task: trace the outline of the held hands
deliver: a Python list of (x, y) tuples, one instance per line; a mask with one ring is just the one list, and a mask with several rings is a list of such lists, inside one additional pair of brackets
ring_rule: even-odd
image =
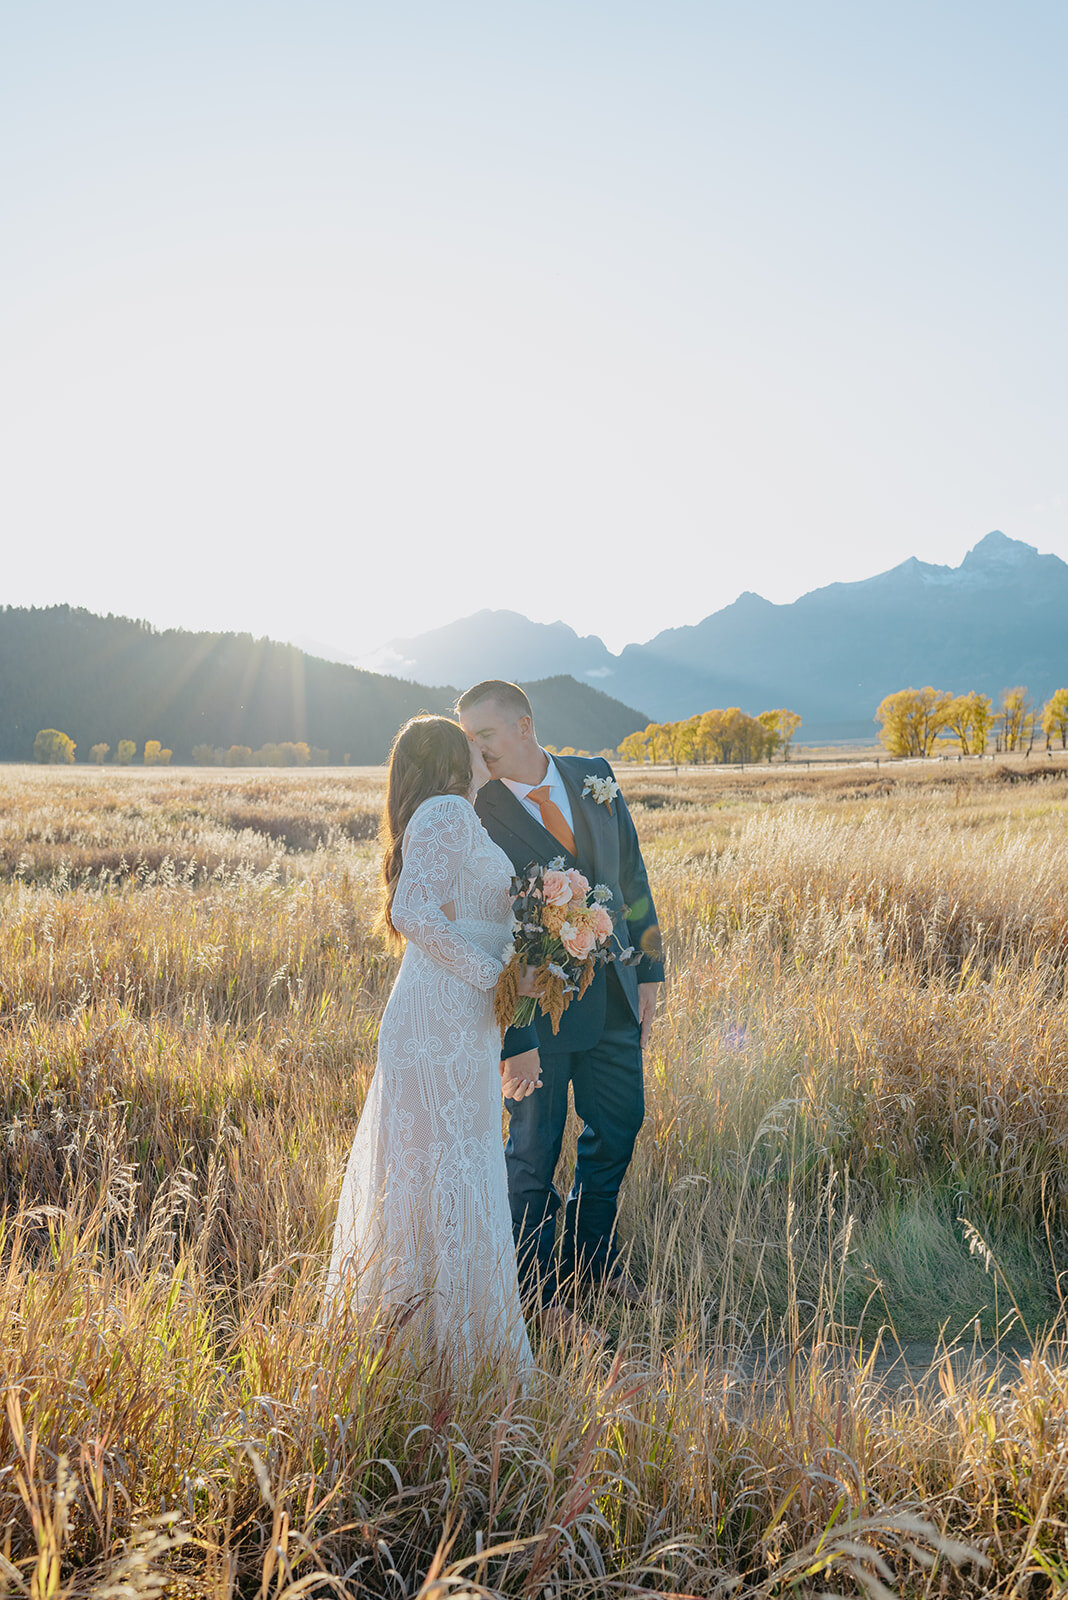
[(500, 1068), (503, 1095), (506, 1099), (521, 1100), (542, 1086), (539, 1050), (535, 1048), (501, 1061)]
[(535, 969), (523, 964), (520, 968), (520, 975), (517, 986), (517, 992), (520, 996), (533, 997), (536, 993), (534, 982)]

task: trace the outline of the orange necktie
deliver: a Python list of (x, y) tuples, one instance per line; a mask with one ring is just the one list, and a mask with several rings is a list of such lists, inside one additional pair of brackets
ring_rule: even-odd
[(530, 790), (527, 797), (538, 805), (544, 826), (572, 856), (576, 855), (575, 839), (573, 833), (560, 809), (549, 797), (551, 791), (549, 784)]

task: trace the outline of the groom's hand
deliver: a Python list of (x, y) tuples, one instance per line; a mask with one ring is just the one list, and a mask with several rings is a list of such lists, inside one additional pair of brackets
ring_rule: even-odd
[(644, 1049), (650, 1034), (658, 999), (659, 983), (653, 982), (638, 982), (638, 1016), (640, 1027), (640, 1046)]
[(500, 1061), (500, 1070), (503, 1094), (506, 1099), (521, 1100), (542, 1086), (539, 1049), (535, 1048)]

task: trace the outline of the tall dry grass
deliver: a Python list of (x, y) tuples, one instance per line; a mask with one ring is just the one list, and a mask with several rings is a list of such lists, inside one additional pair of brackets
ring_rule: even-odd
[[(1068, 1582), (1068, 1377), (1060, 1296), (1065, 1240), (1067, 786), (885, 784), (869, 795), (842, 784), (817, 791), (628, 777), (668, 939), (671, 985), (648, 1062), (648, 1113), (623, 1200), (622, 1231), (658, 1298), (646, 1311), (592, 1306), (606, 1343), (539, 1343), (540, 1378), (529, 1393), (492, 1367), (458, 1395), (432, 1369), (414, 1372), (382, 1323), (320, 1324), (320, 1281), (342, 1166), (373, 1064), (376, 1026), (396, 965), (373, 936), (375, 783), (329, 775), (268, 778), (31, 774), (4, 780), (0, 832), (0, 1170), (4, 1199), (0, 1269), (0, 1587), (17, 1594), (411, 1594), (593, 1595), (639, 1591), (709, 1595), (1058, 1593)], [(889, 1381), (881, 1373), (900, 1342), (942, 1339), (930, 1378), (913, 1361)]]

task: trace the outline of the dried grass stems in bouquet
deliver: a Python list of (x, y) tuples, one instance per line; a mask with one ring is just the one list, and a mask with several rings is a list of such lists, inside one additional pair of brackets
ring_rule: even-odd
[[(524, 1026), (534, 1019), (538, 1006), (550, 1019), (554, 1033), (558, 1033), (561, 1017), (573, 998), (581, 998), (594, 978), (596, 967), (613, 960), (630, 965), (641, 957), (632, 947), (624, 948), (616, 936), (612, 915), (607, 908), (613, 893), (603, 883), (592, 888), (584, 875), (558, 858), (544, 867), (534, 862), (512, 880), (511, 891), (514, 901), (513, 939), (495, 995), (495, 1013), (502, 1032), (510, 1026)], [(533, 971), (533, 995), (520, 995), (519, 989), (524, 967)]]

